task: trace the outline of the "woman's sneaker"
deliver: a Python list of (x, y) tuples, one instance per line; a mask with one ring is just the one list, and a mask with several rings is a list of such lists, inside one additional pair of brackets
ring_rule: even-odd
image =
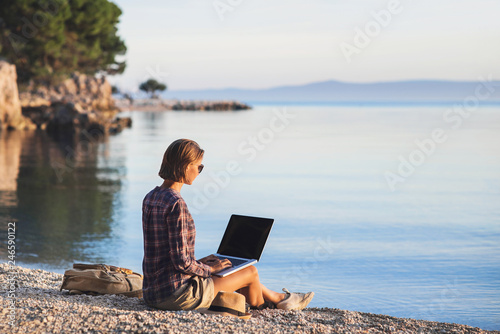
[(277, 306), (273, 303), (269, 301), (265, 301), (264, 303), (259, 306), (250, 306), (250, 309), (255, 310), (273, 309), (277, 308), (275, 307)]
[(301, 310), (305, 308), (310, 302), (314, 296), (314, 292), (302, 293), (290, 293), (286, 288), (282, 288), (285, 293), (285, 298), (275, 306), (279, 309), (288, 310)]

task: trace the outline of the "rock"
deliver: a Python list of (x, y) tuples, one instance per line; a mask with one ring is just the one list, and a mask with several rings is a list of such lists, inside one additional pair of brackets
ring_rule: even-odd
[(4, 61), (0, 61), (0, 122), (4, 128), (9, 124), (11, 120), (18, 118), (21, 114), (21, 108), (17, 85), (17, 80), (16, 67)]
[(104, 76), (98, 78), (79, 73), (75, 73), (56, 87), (35, 87), (32, 83), (26, 91), (19, 94), (23, 113), (31, 119), (41, 129), (46, 129), (50, 131), (65, 131), (96, 130), (105, 133), (110, 132), (114, 133), (119, 132), (126, 127), (119, 120), (113, 121), (119, 110), (115, 105), (112, 95), (112, 88)]
[(0, 129), (35, 129), (36, 126), (30, 119), (23, 116), (21, 111), (21, 104), (19, 98), (16, 69), (15, 65), (10, 64), (4, 61), (0, 61)]
[(66, 80), (60, 85), (60, 89), (61, 93), (72, 95), (78, 95), (77, 86), (74, 80)]
[(60, 102), (52, 104), (53, 111), (48, 124), (48, 129), (54, 131), (63, 130), (73, 130), (79, 123), (80, 112), (75, 108), (75, 104), (71, 103), (62, 103)]
[(36, 124), (34, 124), (32, 120), (26, 117), (21, 115), (10, 121), (10, 122), (7, 127), (7, 129), (12, 130), (36, 130), (37, 128)]
[(123, 118), (117, 117), (111, 124), (109, 130), (110, 133), (117, 133), (121, 131), (126, 128), (130, 128), (132, 125), (132, 119), (129, 117), (127, 117)]

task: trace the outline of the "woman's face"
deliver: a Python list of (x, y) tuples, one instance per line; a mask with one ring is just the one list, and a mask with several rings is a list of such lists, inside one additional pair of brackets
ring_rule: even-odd
[(199, 174), (199, 166), (203, 164), (202, 163), (203, 158), (200, 158), (200, 159), (188, 165), (185, 174), (185, 178), (184, 183), (190, 185), (191, 185), (196, 178)]

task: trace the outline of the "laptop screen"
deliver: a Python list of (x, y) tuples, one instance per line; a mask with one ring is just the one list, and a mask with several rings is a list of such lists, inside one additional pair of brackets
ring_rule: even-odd
[(217, 253), (221, 255), (231, 256), (243, 258), (260, 260), (261, 255), (272, 227), (274, 220), (267, 218), (261, 218), (237, 215), (232, 215), (228, 224)]

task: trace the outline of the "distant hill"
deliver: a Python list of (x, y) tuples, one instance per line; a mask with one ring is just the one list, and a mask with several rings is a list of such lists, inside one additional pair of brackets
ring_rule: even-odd
[[(489, 88), (478, 82), (462, 82), (450, 81), (422, 80), (420, 81), (406, 81), (371, 83), (350, 83), (335, 81), (327, 81), (295, 86), (284, 86), (266, 89), (233, 89), (188, 90), (168, 91), (162, 94), (162, 98), (175, 99), (222, 100), (236, 100), (249, 103), (256, 102), (436, 102), (463, 101), (467, 98), (475, 96), (477, 87), (481, 87), (478, 96), (481, 101), (488, 102), (500, 102), (500, 81), (491, 82)], [(488, 99), (483, 96), (489, 93), (488, 88), (492, 91)]]

